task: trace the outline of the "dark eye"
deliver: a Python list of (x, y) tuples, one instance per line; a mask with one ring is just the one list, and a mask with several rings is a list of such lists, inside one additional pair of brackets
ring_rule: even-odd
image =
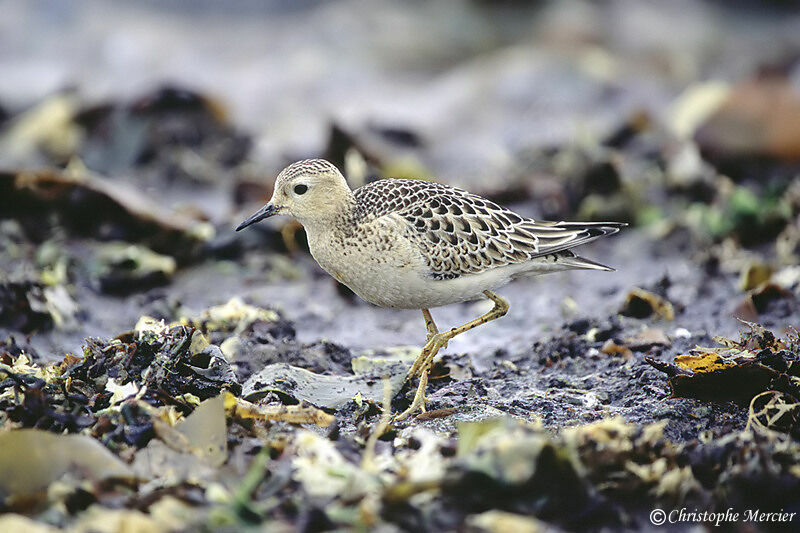
[(308, 191), (308, 186), (303, 184), (302, 184), (295, 185), (294, 190), (295, 194), (301, 195)]

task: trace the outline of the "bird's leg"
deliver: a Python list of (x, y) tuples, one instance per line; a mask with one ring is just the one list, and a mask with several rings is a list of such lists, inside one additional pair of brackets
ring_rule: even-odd
[[(428, 309), (422, 309), (423, 316), (425, 320), (427, 331), (426, 343), (420, 354), (412, 365), (407, 373), (406, 380), (410, 379), (420, 372), (423, 362), (428, 358), (428, 354), (433, 348), (432, 340), (439, 332)], [(437, 351), (440, 348), (436, 348)]]
[(446, 336), (448, 340), (460, 334), (491, 321), (499, 318), (505, 315), (509, 309), (509, 305), (507, 301), (493, 292), (487, 290), (482, 292), (486, 297), (494, 302), (494, 308), (483, 315), (463, 325), (453, 328), (442, 334)]
[(435, 333), (429, 337), (428, 342), (412, 368), (415, 371), (413, 375), (410, 371), (409, 378), (430, 364), (435, 356), (439, 349), (446, 347), (450, 339), (460, 334), (503, 316), (507, 313), (509, 306), (506, 300), (488, 290), (483, 293), (494, 302), (495, 306), (489, 311), (483, 315), (473, 320), (462, 325), (441, 333)]
[[(429, 340), (407, 374), (407, 380), (419, 373), (420, 377), (419, 385), (411, 405), (408, 409), (396, 417), (396, 421), (403, 420), (424, 405), (424, 394), (432, 361), (440, 349), (447, 346), (449, 340), (458, 335), (505, 315), (509, 308), (508, 302), (494, 293), (487, 290), (483, 294), (495, 303), (494, 307), (490, 311), (479, 317), (462, 325), (441, 333), (430, 335), (431, 331), (429, 327)], [(430, 314), (424, 312), (427, 324)], [(430, 323), (434, 323), (431, 318)]]
[(426, 401), (425, 397), (425, 393), (431, 368), (429, 366), (420, 372), (419, 382), (412, 404), (404, 411), (395, 417), (395, 420), (400, 421), (408, 417), (419, 409), (421, 412), (425, 412), (425, 405)]
[(429, 310), (427, 309), (422, 309), (423, 316), (426, 324), (427, 332), (426, 343), (430, 341), (432, 337), (438, 333), (438, 329), (434, 322)]
[[(423, 316), (425, 321), (427, 331), (426, 342), (425, 346), (407, 374), (406, 380), (410, 379), (414, 375), (419, 372), (420, 374), (420, 382), (426, 384), (428, 379), (429, 369), (420, 372), (419, 364), (428, 359), (428, 355), (423, 355), (426, 349), (430, 351), (433, 347), (430, 343), (433, 337), (439, 333), (438, 329), (429, 310), (427, 309), (422, 309)], [(421, 403), (421, 409), (424, 411), (425, 400), (424, 395), (425, 385), (421, 385), (416, 392), (414, 403)], [(416, 395), (422, 394), (421, 399), (417, 400)]]

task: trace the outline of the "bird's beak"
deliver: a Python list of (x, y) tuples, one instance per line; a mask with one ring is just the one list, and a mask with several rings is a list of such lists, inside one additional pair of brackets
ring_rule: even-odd
[(235, 231), (239, 231), (251, 225), (276, 214), (279, 210), (273, 204), (269, 203), (263, 207), (236, 227)]

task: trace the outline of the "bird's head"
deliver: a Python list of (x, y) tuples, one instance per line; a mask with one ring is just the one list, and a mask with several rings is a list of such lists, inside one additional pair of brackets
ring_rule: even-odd
[(295, 162), (280, 172), (275, 182), (272, 197), (268, 204), (240, 224), (235, 230), (238, 231), (268, 217), (279, 214), (286, 214), (292, 216), (305, 226), (327, 224), (353, 206), (353, 195), (343, 176), (334, 165), (324, 159), (311, 159)]

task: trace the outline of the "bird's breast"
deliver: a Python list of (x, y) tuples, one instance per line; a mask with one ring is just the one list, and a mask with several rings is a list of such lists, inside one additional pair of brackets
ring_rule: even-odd
[(429, 272), (418, 249), (399, 233), (395, 233), (392, 227), (381, 225), (362, 228), (346, 233), (339, 233), (332, 231), (317, 235), (309, 235), (309, 247), (312, 255), (321, 267), (337, 280), (347, 286), (363, 299), (381, 307), (404, 307), (410, 297)]

